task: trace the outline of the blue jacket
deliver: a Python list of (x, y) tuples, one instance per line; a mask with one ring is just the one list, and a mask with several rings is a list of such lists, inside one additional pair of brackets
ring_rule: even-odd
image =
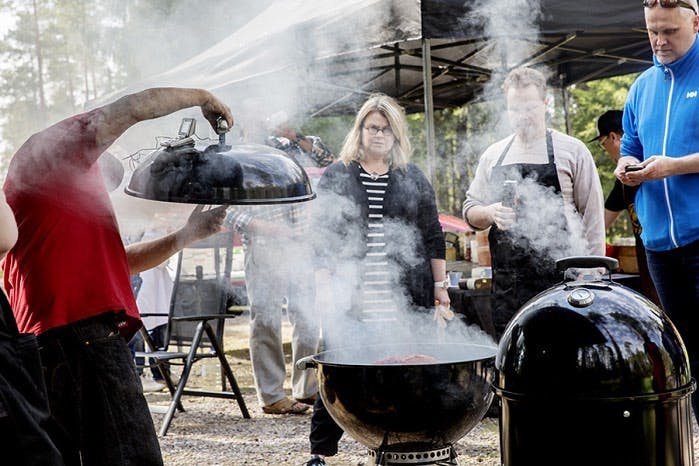
[[(621, 154), (634, 156), (640, 160), (659, 155), (670, 157), (680, 157), (699, 152), (699, 40), (695, 40), (694, 44), (685, 55), (671, 64), (663, 65), (654, 57), (654, 66), (642, 73), (631, 87), (624, 109), (623, 118), (624, 134), (621, 143)], [(660, 180), (642, 182), (636, 197), (636, 210), (643, 229), (641, 236), (646, 249), (657, 251), (665, 251), (677, 248), (699, 240), (699, 173), (673, 176)]]

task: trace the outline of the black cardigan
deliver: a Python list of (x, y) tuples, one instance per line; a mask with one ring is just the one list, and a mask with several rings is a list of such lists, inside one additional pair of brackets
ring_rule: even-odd
[[(385, 240), (396, 247), (391, 249), (390, 258), (399, 264), (402, 273), (401, 282), (415, 306), (429, 308), (434, 306), (434, 282), (431, 269), (430, 259), (445, 259), (445, 242), (438, 216), (434, 192), (431, 185), (416, 165), (409, 164), (405, 169), (391, 169), (389, 182), (384, 201)], [(368, 201), (366, 191), (359, 179), (360, 167), (356, 161), (347, 166), (339, 160), (327, 168), (317, 186), (318, 200), (316, 204), (314, 225), (318, 227), (320, 234), (330, 236), (323, 243), (332, 247), (317, 247), (316, 254), (321, 264), (332, 270), (342, 260), (362, 260), (366, 254), (366, 235), (368, 216)]]

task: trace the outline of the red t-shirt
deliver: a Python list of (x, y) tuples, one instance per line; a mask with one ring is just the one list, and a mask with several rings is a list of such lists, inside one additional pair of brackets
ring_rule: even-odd
[(19, 239), (3, 261), (4, 283), (20, 332), (40, 334), (48, 330), (110, 311), (125, 312), (122, 333), (128, 339), (141, 324), (131, 287), (127, 259), (112, 206), (96, 160), (112, 141), (103, 146), (97, 146), (94, 121), (102, 117), (99, 109), (66, 119), (31, 137), (12, 158), (4, 189), (18, 225)]

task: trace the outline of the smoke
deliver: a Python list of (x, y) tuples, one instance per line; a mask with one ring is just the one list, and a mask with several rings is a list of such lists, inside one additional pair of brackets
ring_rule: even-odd
[(562, 194), (554, 192), (553, 188), (540, 185), (536, 180), (529, 178), (515, 180), (517, 184), (516, 194), (518, 201), (516, 223), (508, 230), (516, 245), (525, 243), (544, 258), (554, 261), (563, 257), (589, 254), (582, 220), (569, 203), (563, 202)]
[[(515, 128), (506, 117), (506, 104), (502, 84), (507, 74), (514, 68), (534, 65), (533, 58), (541, 48), (538, 22), (542, 14), (541, 6), (538, 1), (510, 0), (476, 0), (470, 14), (461, 20), (465, 27), (481, 29), (488, 41), (475, 64), (492, 70), (491, 80), (484, 86), (479, 101), (490, 121), (481, 125), (482, 131), (464, 143), (464, 153), (481, 153), (485, 147), (512, 134)], [(571, 255), (589, 255), (581, 217), (569, 203), (562, 203), (561, 195), (532, 181), (519, 179), (516, 193), (527, 207), (517, 211), (517, 222), (510, 232), (514, 237), (527, 242), (532, 248), (546, 257), (556, 259)], [(494, 196), (489, 202), (500, 201), (500, 185), (491, 187)], [(545, 163), (545, 144), (540, 144), (541, 158), (531, 163)], [(539, 67), (534, 67), (548, 77), (552, 71)], [(551, 116), (551, 105), (547, 109), (547, 117)], [(566, 234), (560, 234), (565, 225)], [(553, 98), (549, 95), (549, 105)], [(543, 140), (542, 134), (537, 140)]]
[(315, 220), (312, 230), (307, 238), (314, 247), (328, 257), (333, 272), (330, 283), (320, 285), (328, 288), (315, 290), (321, 296), (329, 293), (333, 298), (317, 311), (322, 324), (324, 350), (352, 347), (360, 351), (362, 347), (378, 343), (385, 344), (424, 343), (428, 342), (494, 345), (492, 339), (476, 326), (467, 326), (458, 316), (441, 329), (434, 318), (434, 308), (417, 308), (412, 295), (418, 296), (426, 290), (410, 288), (414, 283), (411, 279), (417, 275), (425, 261), (424, 241), (417, 226), (398, 219), (384, 219), (386, 248), (385, 265), (382, 269), (388, 271), (391, 293), (390, 302), (384, 305), (393, 311), (386, 315), (370, 313), (371, 306), (363, 300), (362, 290), (371, 288), (364, 273), (367, 266), (364, 257), (367, 239), (361, 223), (356, 221), (360, 216), (360, 207), (347, 196), (323, 191), (314, 203), (313, 210)]
[(468, 147), (486, 147), (488, 143), (500, 138), (510, 131), (509, 123), (503, 117), (504, 100), (502, 85), (505, 77), (512, 69), (526, 64), (539, 48), (538, 43), (540, 33), (537, 22), (541, 14), (539, 0), (528, 1), (522, 0), (476, 0), (470, 10), (468, 15), (460, 20), (464, 29), (481, 31), (484, 39), (483, 50), (479, 52), (472, 64), (491, 70), (491, 77), (484, 85), (477, 101), (486, 107), (486, 113), (490, 120), (481, 125), (483, 130)]

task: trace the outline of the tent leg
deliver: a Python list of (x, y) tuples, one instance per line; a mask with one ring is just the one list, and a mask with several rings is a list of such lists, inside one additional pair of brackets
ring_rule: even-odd
[(435, 142), (434, 113), (432, 86), (431, 51), (430, 39), (422, 39), (423, 77), (424, 100), (426, 136), (427, 176), (434, 188), (436, 180), (434, 178)]

